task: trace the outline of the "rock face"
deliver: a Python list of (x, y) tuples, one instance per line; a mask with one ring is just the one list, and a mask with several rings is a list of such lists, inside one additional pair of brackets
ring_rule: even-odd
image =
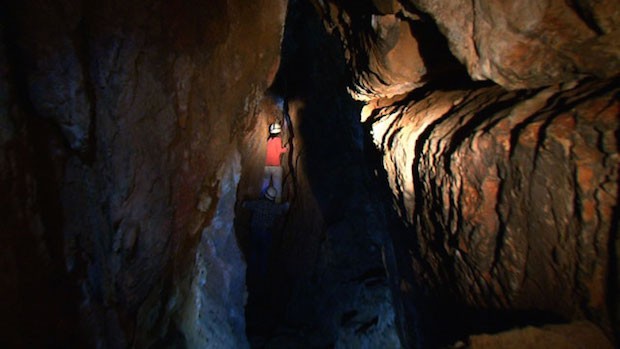
[(585, 322), (578, 322), (565, 325), (549, 325), (541, 328), (529, 327), (518, 329), (495, 335), (480, 335), (472, 336), (468, 341), (468, 348), (477, 349), (491, 348), (495, 349), (528, 348), (562, 348), (571, 349), (591, 347), (612, 349), (613, 347), (600, 329), (589, 323)]
[[(433, 61), (444, 55), (423, 37), (428, 34), (428, 22), (434, 22), (446, 41), (452, 54), (466, 67), (469, 74), (474, 80), (491, 80), (509, 89), (535, 88), (591, 76), (602, 78), (616, 76), (620, 71), (620, 53), (618, 25), (620, 14), (620, 3), (613, 1), (580, 1), (568, 2), (556, 0), (510, 2), (494, 0), (458, 1), (405, 0), (401, 1), (375, 1), (364, 6), (335, 1), (316, 2), (329, 21), (328, 28), (338, 30), (347, 50), (347, 56), (354, 75), (353, 96), (361, 100), (408, 92), (424, 83), (428, 74), (434, 72)], [(435, 41), (443, 40), (441, 36), (433, 35)]]
[(619, 57), (620, 53), (618, 26), (620, 15), (620, 4), (613, 1), (583, 1), (567, 2), (556, 0), (511, 2), (491, 0), (459, 1), (444, 3), (422, 0), (411, 0), (411, 4), (432, 17), (448, 41), (452, 52), (466, 67), (471, 77), (477, 80), (489, 79), (509, 89), (533, 88), (571, 80), (586, 76), (609, 77), (617, 75), (620, 71)]
[(371, 117), (375, 142), (384, 153), (383, 161), (400, 213), (411, 225), (413, 270), (418, 282), (430, 292), (440, 293), (472, 307), (521, 310), (535, 309), (561, 315), (565, 318), (590, 319), (609, 330), (610, 313), (607, 302), (610, 290), (609, 248), (614, 238), (614, 207), (617, 202), (618, 180), (617, 173), (618, 153), (616, 135), (620, 106), (617, 100), (618, 89), (614, 81), (544, 88), (538, 91), (507, 92), (496, 86), (471, 90), (435, 91), (418, 101), (376, 109)]
[[(351, 95), (358, 100), (367, 101), (382, 98), (387, 98), (406, 93), (425, 84), (429, 78), (439, 72), (452, 73), (462, 68), (453, 62), (449, 54), (440, 53), (449, 51), (440, 36), (432, 36), (437, 30), (432, 23), (421, 21), (419, 16), (406, 12), (406, 16), (410, 16), (416, 20), (408, 20), (396, 14), (392, 7), (402, 10), (400, 5), (386, 6), (387, 13), (379, 13), (369, 4), (365, 7), (358, 4), (347, 6), (339, 5), (335, 2), (322, 2), (318, 7), (328, 21), (326, 25), (329, 32), (338, 33), (345, 47), (345, 57), (350, 68), (351, 82), (349, 87)], [(436, 54), (428, 55), (429, 51)]]
[(286, 7), (286, 1), (214, 1), (208, 2), (116, 1), (98, 5), (79, 1), (44, 0), (2, 4), (1, 95), (1, 172), (2, 242), (1, 339), (2, 347), (143, 347), (167, 345), (246, 347), (243, 312), (245, 267), (231, 226), (241, 163), (237, 148), (242, 140), (241, 131), (254, 115), (250, 112), (274, 78), (277, 68)]
[[(351, 96), (366, 103), (361, 113), (382, 159), (382, 169), (393, 194), (394, 206), (408, 226), (407, 232), (392, 234), (399, 249), (402, 298), (411, 323), (418, 324), (402, 337), (407, 342), (434, 348), (452, 334), (439, 328), (459, 328), (458, 335), (530, 322), (587, 319), (602, 327), (608, 336), (618, 331), (617, 249), (618, 245), (618, 130), (619, 126), (618, 79), (620, 56), (617, 23), (620, 19), (617, 2), (560, 1), (512, 2), (481, 0), (444, 2), (428, 1), (372, 1), (358, 7), (342, 1), (314, 1), (327, 29), (341, 39), (351, 76), (349, 84)], [(432, 50), (427, 34), (437, 38)], [(407, 35), (394, 29), (408, 27)], [(470, 79), (491, 81), (476, 84)], [(419, 74), (399, 74), (415, 71)]]

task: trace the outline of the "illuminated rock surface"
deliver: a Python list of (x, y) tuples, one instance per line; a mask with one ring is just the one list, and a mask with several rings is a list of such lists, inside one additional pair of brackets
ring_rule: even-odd
[[(399, 257), (402, 298), (410, 316), (409, 324), (417, 323), (426, 340), (415, 335), (415, 325), (409, 330), (410, 342), (431, 346), (445, 344), (448, 327), (460, 332), (496, 331), (525, 323), (589, 319), (602, 328), (609, 337), (618, 330), (617, 250), (618, 246), (618, 133), (620, 109), (617, 78), (620, 55), (617, 44), (618, 3), (612, 2), (507, 2), (482, 0), (445, 2), (427, 1), (375, 1), (363, 8), (341, 1), (316, 1), (326, 27), (341, 40), (351, 75), (350, 90), (353, 97), (366, 103), (360, 118), (368, 127), (383, 160), (379, 162), (393, 194), (394, 206), (408, 226), (405, 232), (393, 234)], [(399, 58), (401, 40), (384, 40), (393, 21), (408, 23), (417, 52)], [(394, 59), (427, 74), (397, 83), (395, 72), (372, 63)], [(424, 44), (436, 24), (436, 46)], [(469, 80), (489, 80), (501, 86)], [(464, 69), (453, 66), (458, 60)], [(440, 59), (450, 64), (434, 64)], [(456, 61), (443, 56), (453, 54)]]
[[(615, 347), (620, 326), (618, 207), (619, 49), (620, 2), (614, 1), (540, 1), (320, 0), (110, 1), (101, 4), (72, 0), (30, 0), (0, 3), (0, 344), (9, 348), (262, 348), (520, 347)], [(266, 131), (280, 101), (288, 109), (292, 123), (284, 126), (291, 148), (285, 159), (285, 198), (292, 206), (276, 228), (268, 281), (260, 288), (246, 279), (249, 238), (248, 214), (240, 204), (259, 195)]]
[(383, 153), (383, 161), (399, 212), (410, 223), (410, 235), (406, 239), (416, 283), (430, 294), (444, 296), (470, 307), (485, 309), (542, 310), (571, 319), (589, 319), (609, 329), (610, 315), (608, 309), (610, 243), (614, 237), (618, 153), (615, 133), (618, 128), (618, 88), (612, 81), (546, 88), (537, 91), (507, 92), (496, 86), (467, 90), (429, 92), (424, 98), (374, 110), (370, 119), (376, 144)]

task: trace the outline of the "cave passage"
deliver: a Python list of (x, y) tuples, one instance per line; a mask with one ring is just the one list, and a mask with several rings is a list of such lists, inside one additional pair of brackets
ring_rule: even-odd
[[(495, 333), (534, 326), (571, 326), (569, 317), (557, 311), (524, 307), (520, 309), (485, 309), (465, 304), (450, 291), (453, 285), (447, 285), (444, 291), (430, 294), (411, 271), (411, 250), (403, 247), (421, 244), (403, 221), (401, 213), (409, 209), (404, 201), (397, 202), (401, 215), (394, 213), (385, 164), (376, 148), (377, 138), (373, 139), (373, 120), (363, 123), (359, 121), (363, 104), (353, 100), (346, 89), (351, 86), (352, 72), (348, 70), (338, 42), (327, 33), (311, 5), (303, 1), (290, 1), (282, 45), (282, 57), (276, 78), (268, 93), (268, 98), (281, 104), (286, 120), (291, 120), (288, 131), (290, 148), (284, 159), (284, 200), (291, 203), (290, 209), (274, 228), (268, 276), (256, 281), (255, 269), (249, 264), (247, 277), (249, 297), (246, 309), (246, 331), (252, 347), (354, 347), (371, 343), (375, 346), (433, 348), (456, 346), (472, 334)], [(427, 69), (422, 79), (431, 80), (428, 84), (394, 103), (397, 107), (423, 99), (434, 91), (472, 91), (493, 88), (493, 83), (472, 81), (465, 68), (450, 52), (437, 27), (424, 13), (411, 26)], [(490, 116), (533, 96), (535, 92), (525, 91), (498, 98), (497, 103), (475, 111), (479, 117), (457, 132), (451, 142), (456, 144)], [(443, 210), (426, 203), (422, 191), (416, 193), (417, 204), (432, 210)], [(447, 228), (430, 218), (420, 217), (429, 220), (439, 236)], [(247, 241), (248, 227), (237, 223), (237, 234)], [(439, 266), (439, 274), (455, 273), (452, 265)], [(437, 248), (441, 249), (442, 237), (438, 237)], [(240, 187), (248, 186), (242, 177)], [(356, 31), (355, 23), (348, 24)]]
[[(283, 201), (290, 204), (290, 209), (277, 220), (271, 232), (271, 244), (267, 275), (258, 275), (261, 268), (248, 264), (246, 277), (249, 296), (246, 308), (246, 331), (251, 347), (348, 347), (370, 343), (388, 348), (402, 346), (397, 327), (405, 322), (394, 303), (392, 290), (396, 281), (395, 258), (388, 231), (402, 229), (402, 223), (391, 212), (388, 186), (372, 175), (378, 164), (377, 155), (364, 127), (359, 121), (362, 104), (353, 100), (346, 91), (349, 79), (340, 45), (334, 37), (327, 34), (312, 5), (305, 1), (290, 1), (285, 25), (280, 66), (274, 82), (267, 92), (266, 102), (258, 116), (267, 119), (261, 124), (268, 125), (278, 119), (284, 121), (283, 139), (290, 149), (283, 155), (284, 185)], [(253, 249), (249, 212), (242, 208), (237, 210), (235, 228), (248, 262)], [(247, 201), (261, 196), (256, 174), (243, 174), (239, 184), (240, 197)], [(257, 135), (266, 138), (267, 129)], [(263, 155), (256, 154), (257, 162)], [(262, 166), (251, 166), (260, 171)]]
[[(617, 348), (620, 335), (619, 133), (620, 125), (620, 1), (541, 1), (324, 0), (143, 0), (137, 1), (27, 0), (0, 2), (0, 348), (411, 348), (416, 349)], [(281, 190), (271, 193), (265, 167), (277, 177), (282, 167)], [(265, 161), (267, 145), (281, 155), (281, 167)], [(255, 203), (277, 206), (266, 220)], [(268, 134), (279, 120), (282, 143)]]
[[(277, 221), (273, 233), (268, 275), (263, 280), (256, 280), (256, 269), (248, 264), (247, 275), (249, 296), (246, 308), (246, 330), (252, 347), (327, 347), (353, 340), (360, 341), (363, 336), (384, 336), (376, 342), (389, 347), (401, 346), (395, 329), (390, 286), (382, 259), (387, 245), (387, 224), (382, 212), (385, 208), (377, 202), (378, 186), (367, 163), (365, 150), (368, 140), (359, 119), (361, 104), (352, 100), (346, 91), (346, 68), (338, 42), (326, 33), (312, 5), (303, 1), (292, 1), (289, 5), (282, 46), (282, 57), (279, 70), (267, 94), (274, 104), (283, 101), (284, 120), (291, 119), (290, 128), (285, 128), (283, 137), (290, 146), (288, 153), (283, 155), (284, 179), (283, 201), (291, 203), (289, 211)], [(236, 219), (236, 233), (245, 244), (246, 258), (249, 245), (248, 213), (240, 210)], [(259, 194), (256, 175), (248, 174), (246, 178), (254, 178), (254, 183), (246, 183), (243, 175), (240, 181), (240, 191), (256, 198)], [(272, 123), (274, 115), (267, 113), (260, 116), (269, 118), (266, 124)], [(266, 137), (267, 129), (258, 135)]]

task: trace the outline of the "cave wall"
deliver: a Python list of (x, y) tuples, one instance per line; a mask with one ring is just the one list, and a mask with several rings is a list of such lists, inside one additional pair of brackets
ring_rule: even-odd
[[(451, 61), (450, 54), (460, 62), (473, 80), (491, 80), (508, 89), (536, 88), (587, 77), (607, 78), (617, 76), (620, 72), (618, 64), (618, 20), (620, 5), (613, 1), (577, 1), (567, 2), (556, 0), (514, 2), (489, 0), (438, 2), (422, 0), (367, 0), (355, 5), (347, 1), (314, 1), (318, 9), (328, 21), (325, 28), (338, 34), (345, 46), (347, 59), (354, 77), (350, 85), (352, 96), (359, 100), (371, 100), (406, 93), (439, 77), (448, 78), (448, 66), (444, 63)], [(442, 41), (450, 52), (441, 52)]]
[[(323, 18), (326, 29), (341, 40), (351, 77), (348, 86), (351, 96), (366, 103), (359, 117), (368, 127), (380, 156), (383, 173), (393, 194), (394, 208), (408, 226), (405, 233), (391, 234), (399, 248), (402, 298), (412, 326), (402, 338), (423, 347), (449, 344), (450, 337), (497, 330), (532, 322), (590, 320), (602, 328), (610, 339), (618, 329), (617, 252), (618, 240), (618, 65), (620, 61), (617, 24), (620, 8), (614, 1), (542, 1), (517, 3), (488, 0), (443, 2), (429, 1), (366, 1), (358, 3), (335, 1), (313, 1)], [(417, 330), (429, 338), (419, 338)]]
[[(332, 44), (324, 44), (311, 19), (295, 18), (295, 33), (309, 43), (290, 55), (309, 58), (306, 66), (291, 64), (282, 74), (299, 79), (274, 92), (286, 94), (293, 122), (294, 148), (286, 165), (299, 174), (285, 185), (294, 207), (279, 238), (280, 283), (274, 284), (285, 306), (278, 315), (287, 323), (274, 343), (330, 345), (428, 346), (454, 338), (447, 330), (459, 327), (460, 335), (492, 329), (498, 312), (536, 311), (569, 320), (589, 320), (610, 334), (618, 328), (618, 97), (618, 2), (609, 1), (533, 1), (514, 3), (489, 0), (438, 2), (418, 0), (327, 1), (312, 1), (326, 26), (343, 43), (347, 72)], [(0, 210), (3, 223), (0, 229), (0, 344), (7, 347), (108, 347), (191, 346), (246, 347), (243, 316), (245, 267), (232, 218), (241, 213), (234, 200), (255, 196), (267, 118), (263, 114), (264, 91), (275, 81), (287, 3), (282, 0), (171, 1), (117, 1), (95, 4), (72, 0), (31, 0), (0, 4)], [(380, 191), (366, 174), (364, 131), (378, 150), (380, 180), (386, 180), (396, 211), (407, 226), (402, 233), (383, 216)], [(346, 101), (344, 88), (365, 107)], [(392, 237), (400, 265), (393, 267)]]
[(377, 146), (385, 152), (383, 160), (401, 217), (411, 224), (412, 267), (418, 283), (451, 301), (470, 307), (486, 309), (537, 310), (561, 315), (565, 319), (589, 319), (610, 331), (614, 305), (612, 255), (614, 247), (617, 194), (617, 144), (615, 136), (618, 125), (617, 83), (608, 81), (574, 86), (558, 86), (522, 93), (507, 92), (495, 86), (475, 90), (433, 91), (419, 101), (378, 109), (373, 117), (373, 133)]
[(255, 124), (253, 110), (277, 72), (286, 1), (172, 1), (117, 1), (100, 4), (77, 1), (35, 0), (2, 4), (0, 65), (2, 77), (0, 118), (2, 127), (0, 167), (2, 220), (2, 303), (1, 344), (8, 347), (115, 347), (169, 345), (241, 347), (248, 346), (243, 333), (244, 263), (231, 226), (239, 174), (241, 130)]

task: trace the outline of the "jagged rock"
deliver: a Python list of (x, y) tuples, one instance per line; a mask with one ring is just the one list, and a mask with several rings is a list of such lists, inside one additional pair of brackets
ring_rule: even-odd
[(574, 80), (585, 76), (612, 77), (620, 73), (620, 33), (617, 29), (620, 18), (620, 3), (613, 1), (591, 1), (587, 0), (571, 2), (556, 0), (510, 2), (493, 0), (459, 1), (407, 0), (412, 5), (431, 16), (447, 39), (452, 52), (466, 67), (471, 77), (478, 80), (489, 79), (509, 89), (532, 88)]
[(188, 300), (183, 303), (181, 331), (185, 335), (188, 348), (200, 348), (215, 342), (219, 346), (226, 348), (243, 348), (248, 346), (245, 334), (245, 323), (244, 308), (246, 300), (245, 273), (246, 266), (236, 239), (234, 225), (236, 190), (240, 174), (240, 155), (234, 152), (228, 162), (221, 169), (217, 179), (219, 184), (217, 213), (210, 224), (202, 233), (201, 241), (196, 252), (196, 261), (192, 275), (191, 285)]
[[(443, 2), (420, 0), (393, 2), (373, 2), (364, 7), (338, 1), (315, 1), (327, 29), (341, 39), (351, 74), (350, 95), (367, 103), (360, 116), (372, 129), (374, 142), (381, 152), (388, 183), (394, 195), (396, 209), (409, 225), (409, 233), (400, 239), (402, 248), (401, 274), (407, 276), (410, 264), (414, 286), (403, 277), (404, 300), (427, 294), (471, 309), (540, 310), (569, 319), (590, 319), (609, 333), (618, 330), (616, 276), (618, 176), (617, 172), (618, 82), (614, 79), (620, 71), (617, 23), (620, 19), (619, 3), (604, 1), (529, 1), (516, 3), (488, 0)], [(382, 32), (389, 33), (392, 17), (409, 24), (412, 29), (406, 45), (417, 50), (396, 58), (422, 74), (404, 77), (405, 82), (395, 82), (393, 72), (373, 66), (372, 61), (386, 62), (390, 50), (380, 51)], [(490, 80), (500, 85), (477, 84), (460, 74), (457, 65), (431, 63), (451, 53), (461, 62), (472, 80)], [(430, 50), (423, 35), (427, 32), (439, 42), (443, 33), (449, 50)], [(586, 76), (606, 80), (582, 80)], [(386, 80), (391, 89), (381, 86)]]
[(380, 98), (387, 98), (406, 93), (417, 87), (424, 85), (427, 68), (419, 51), (418, 42), (415, 37), (415, 31), (409, 22), (392, 13), (395, 5), (391, 4), (379, 5), (389, 14), (374, 14), (360, 17), (357, 3), (347, 8), (340, 8), (332, 2), (325, 2), (319, 7), (323, 12), (326, 26), (332, 30), (336, 29), (345, 47), (345, 55), (352, 75), (351, 79), (350, 94), (359, 100), (370, 100)]
[[(240, 141), (240, 130), (274, 78), (278, 65), (287, 2), (276, 0), (247, 3), (240, 1), (189, 1), (169, 3), (158, 1), (114, 1), (101, 4), (69, 0), (36, 0), (1, 4), (3, 45), (0, 72), (3, 76), (0, 102), (2, 210), (2, 279), (12, 286), (1, 289), (0, 296), (12, 305), (2, 311), (1, 343), (8, 347), (105, 347), (145, 347), (175, 342), (198, 346), (247, 347), (243, 332), (244, 276), (243, 260), (236, 247), (231, 215), (240, 168), (230, 165)], [(183, 311), (197, 300), (205, 306), (194, 313)], [(206, 288), (196, 284), (205, 279)], [(231, 174), (221, 174), (230, 167)]]
[[(568, 3), (559, 0), (529, 1), (514, 3), (490, 0), (441, 2), (422, 0), (405, 0), (398, 3), (377, 1), (374, 8), (334, 1), (316, 1), (328, 29), (337, 32), (342, 40), (352, 76), (351, 96), (364, 101), (407, 93), (425, 84), (436, 70), (446, 69), (451, 63), (444, 61), (437, 65), (437, 60), (446, 59), (445, 49), (440, 45), (441, 35), (432, 33), (430, 41), (424, 37), (436, 30), (429, 22), (434, 22), (445, 37), (451, 52), (466, 67), (469, 74), (474, 80), (491, 80), (509, 89), (535, 88), (574, 80), (589, 76), (608, 78), (620, 74), (620, 33), (617, 29), (620, 16), (620, 4), (612, 1), (579, 1)], [(455, 79), (454, 69), (449, 69), (451, 74), (441, 74), (442, 79)]]
[(374, 142), (383, 154), (383, 161), (399, 212), (410, 225), (415, 244), (408, 247), (418, 284), (437, 294), (445, 293), (471, 307), (503, 309), (540, 309), (572, 319), (587, 318), (610, 332), (610, 309), (606, 306), (610, 288), (609, 270), (610, 248), (615, 238), (614, 208), (618, 199), (618, 145), (616, 134), (619, 124), (618, 84), (613, 81), (558, 85), (535, 91), (507, 92), (496, 86), (454, 91), (430, 91), (421, 96), (375, 109), (370, 114)]

